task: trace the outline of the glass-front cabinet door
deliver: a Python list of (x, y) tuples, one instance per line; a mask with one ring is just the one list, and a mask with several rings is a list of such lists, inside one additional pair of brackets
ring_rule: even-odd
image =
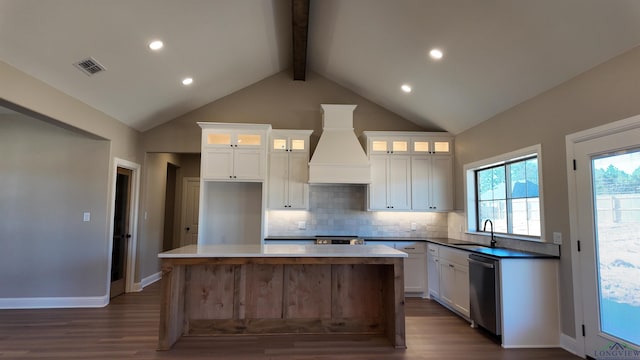
[(215, 130), (209, 130), (205, 137), (205, 146), (210, 147), (228, 147), (259, 148), (263, 145), (264, 139), (264, 135), (258, 132), (254, 133), (249, 131), (248, 132), (240, 131), (237, 132), (232, 130), (220, 129)]
[(370, 154), (409, 154), (409, 139), (405, 138), (395, 138), (391, 137), (389, 138), (374, 138), (370, 139), (369, 150)]
[(309, 138), (311, 131), (307, 130), (302, 131), (290, 130), (273, 130), (271, 136), (270, 151), (309, 152)]
[(452, 150), (451, 138), (425, 137), (411, 138), (411, 152), (414, 154), (451, 154)]

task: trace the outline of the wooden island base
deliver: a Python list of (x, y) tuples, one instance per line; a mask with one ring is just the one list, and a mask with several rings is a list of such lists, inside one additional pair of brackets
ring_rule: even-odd
[(277, 334), (384, 334), (395, 348), (406, 348), (405, 333), (403, 258), (398, 257), (185, 257), (175, 258), (162, 258), (162, 291), (160, 328), (158, 350), (168, 350), (182, 336), (195, 336)]

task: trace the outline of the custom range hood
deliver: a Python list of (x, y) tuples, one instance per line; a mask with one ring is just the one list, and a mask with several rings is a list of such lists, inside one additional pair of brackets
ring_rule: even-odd
[(322, 104), (323, 118), (323, 130), (316, 148), (309, 163), (309, 184), (371, 184), (371, 174), (369, 160), (365, 153), (354, 132), (353, 125), (353, 112), (357, 105), (346, 105)]

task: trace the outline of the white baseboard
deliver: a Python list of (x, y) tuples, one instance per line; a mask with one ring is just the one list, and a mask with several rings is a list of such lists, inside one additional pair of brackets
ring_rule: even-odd
[(97, 308), (106, 306), (109, 302), (109, 296), (98, 296), (96, 297), (46, 297), (24, 298), (0, 298), (0, 309), (29, 309), (52, 308)]
[(560, 340), (560, 346), (565, 350), (575, 355), (579, 356), (578, 351), (577, 340), (565, 334), (561, 333)]
[(144, 278), (138, 283), (134, 283), (133, 291), (136, 292), (142, 291), (144, 288), (160, 280), (162, 275), (160, 271), (149, 276)]

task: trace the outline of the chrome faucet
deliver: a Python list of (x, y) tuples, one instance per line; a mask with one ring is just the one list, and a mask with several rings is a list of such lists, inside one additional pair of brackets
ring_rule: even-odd
[(490, 229), (491, 235), (490, 245), (491, 247), (495, 247), (497, 242), (495, 239), (494, 234), (494, 230), (493, 223), (490, 219), (486, 219), (484, 223), (483, 230), (483, 232), (486, 232), (487, 223), (491, 224), (490, 225)]

